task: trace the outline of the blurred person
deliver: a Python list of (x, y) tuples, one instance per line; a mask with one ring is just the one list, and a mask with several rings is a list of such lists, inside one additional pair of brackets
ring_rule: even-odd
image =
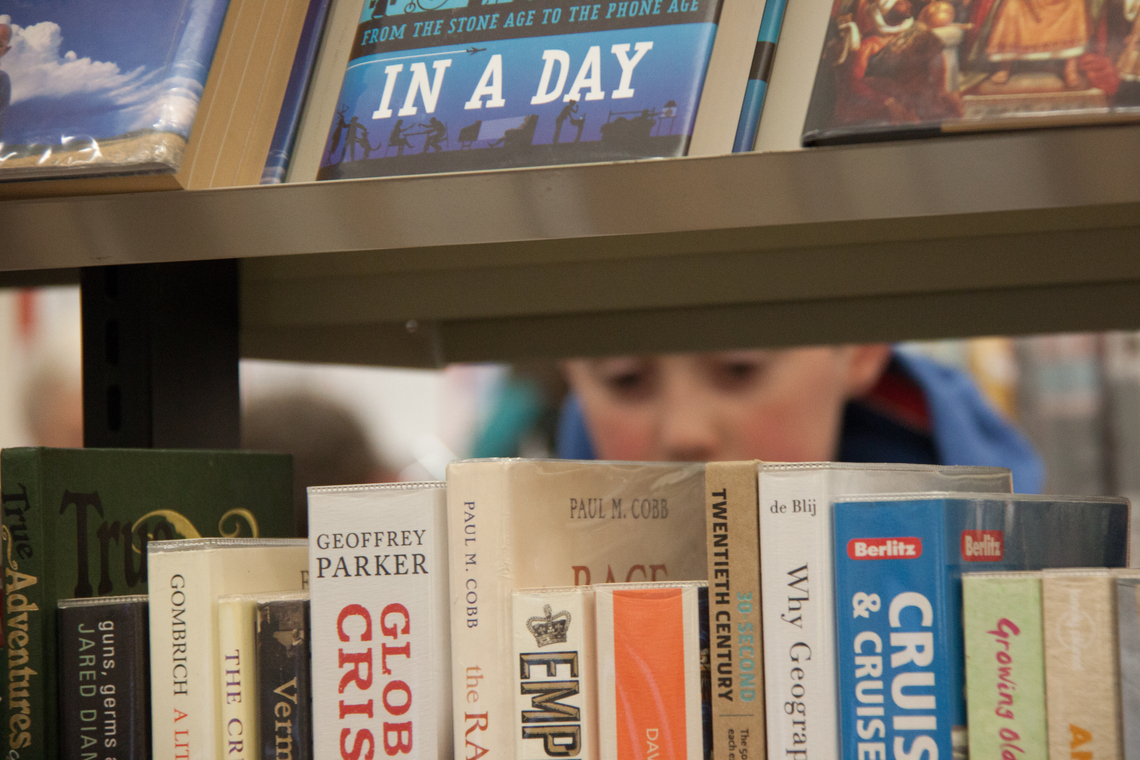
[(78, 320), (74, 323), (60, 319), (60, 325), (48, 323), (38, 327), (32, 346), (22, 393), (24, 423), (32, 445), (62, 448), (83, 448), (82, 343)]
[(333, 400), (308, 390), (296, 390), (268, 395), (251, 401), (244, 406), (242, 418), (242, 447), (249, 450), (281, 452), (293, 454), (294, 488), (294, 511), (298, 538), (307, 536), (307, 487), (312, 486), (364, 484), (396, 481), (395, 473), (384, 464), (369, 442), (363, 426), (352, 412)]
[(1042, 465), (1028, 442), (986, 403), (970, 379), (958, 371), (921, 358), (894, 352), (885, 344), (859, 345), (569, 360), (562, 365), (572, 393), (562, 408), (557, 455), (569, 458), (627, 460), (729, 460), (881, 462), (1003, 466), (1013, 470), (1015, 490), (1030, 493), (1040, 491), (1043, 477)]

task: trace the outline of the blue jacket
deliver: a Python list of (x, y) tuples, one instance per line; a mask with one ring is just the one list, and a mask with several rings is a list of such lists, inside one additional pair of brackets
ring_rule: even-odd
[[(1001, 466), (1012, 470), (1015, 491), (1022, 493), (1039, 493), (1045, 478), (1042, 464), (1029, 442), (986, 403), (975, 385), (964, 373), (917, 356), (895, 352), (880, 384), (867, 396), (850, 402), (845, 410), (837, 461)], [(564, 405), (559, 423), (557, 455), (564, 458), (593, 459), (595, 455), (577, 398), (570, 396)]]

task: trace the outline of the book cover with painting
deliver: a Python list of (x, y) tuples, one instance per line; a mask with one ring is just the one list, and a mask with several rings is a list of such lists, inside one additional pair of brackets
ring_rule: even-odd
[(0, 7), (0, 180), (133, 172), (171, 172), (177, 169), (185, 151), (230, 0), (9, 0)]
[[(574, 0), (507, 0), (469, 5), (468, 0), (367, 0), (360, 19), (317, 178), (325, 179), (445, 172), (684, 155), (702, 131), (695, 128), (723, 0), (633, 0), (584, 4)], [(724, 134), (720, 152), (730, 151), (748, 73), (746, 65), (736, 65), (739, 91), (728, 118), (700, 122)], [(755, 29), (743, 37), (754, 46)], [(709, 82), (723, 79), (709, 72)]]
[(832, 10), (803, 133), (805, 146), (928, 136), (968, 131), (1119, 122), (1140, 118), (1140, 3), (1129, 0), (835, 0)]

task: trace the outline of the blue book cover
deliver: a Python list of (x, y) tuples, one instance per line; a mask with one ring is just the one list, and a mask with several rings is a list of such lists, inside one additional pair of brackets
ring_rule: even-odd
[(295, 141), (306, 95), (315, 65), (329, 10), (331, 0), (310, 0), (299, 43), (291, 70), (278, 121), (271, 143), (260, 184), (276, 184), (284, 181)]
[(608, 0), (597, 4), (575, 0), (483, 0), (369, 0), (364, 7), (317, 179), (445, 172), (684, 155), (691, 135), (721, 7), (721, 0)]
[(189, 136), (230, 0), (6, 0), (0, 10), (0, 179), (176, 170)]
[(1035, 570), (1051, 567), (1121, 567), (1126, 564), (1129, 509), (1127, 500), (1103, 498), (959, 495), (889, 497), (880, 500), (838, 501), (834, 507), (836, 608), (842, 759), (853, 760), (869, 757), (953, 758), (966, 749), (966, 720), (961, 575), (964, 571)]

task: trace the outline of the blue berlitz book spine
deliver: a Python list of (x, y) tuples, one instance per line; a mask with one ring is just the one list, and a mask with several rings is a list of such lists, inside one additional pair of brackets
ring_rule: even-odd
[(689, 144), (716, 31), (722, 0), (505, 0), (476, 3), (465, 0), (389, 0), (366, 4), (353, 46), (317, 179), (329, 179), (563, 164), (684, 155)]
[(893, 496), (871, 501), (839, 500), (834, 507), (836, 616), (839, 669), (841, 747), (843, 760), (938, 760), (963, 756), (967, 745), (961, 587), (961, 574), (967, 571), (1036, 570), (1048, 567), (1123, 567), (1127, 561), (1128, 501), (1123, 499), (979, 495)]

